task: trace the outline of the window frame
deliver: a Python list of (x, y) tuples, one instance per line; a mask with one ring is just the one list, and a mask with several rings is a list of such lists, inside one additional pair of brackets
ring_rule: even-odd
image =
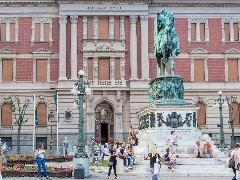
[[(226, 18), (222, 18), (221, 22), (222, 26), (222, 41), (223, 45), (225, 43), (231, 42), (232, 43), (239, 43), (240, 41), (240, 20), (239, 18), (235, 18), (227, 17)], [(225, 36), (225, 26), (224, 28), (225, 23), (229, 23), (229, 26), (230, 30), (229, 28), (230, 36), (230, 41), (226, 41)], [(235, 41), (234, 38), (234, 25), (232, 25), (236, 23), (238, 23), (238, 41)]]
[[(54, 41), (53, 40), (53, 31), (52, 18), (50, 17), (32, 17), (32, 28), (31, 45), (34, 45), (34, 43), (49, 43), (51, 47)], [(36, 34), (35, 24), (38, 24), (36, 23), (40, 23), (40, 40), (38, 41), (35, 40), (35, 32)], [(49, 23), (49, 36), (48, 40), (45, 40), (44, 38), (45, 34), (44, 31), (45, 29), (44, 24), (47, 24), (45, 23)]]
[[(209, 43), (210, 42), (209, 37), (209, 31), (208, 18), (188, 18), (188, 42), (189, 44), (197, 42), (205, 43)], [(204, 23), (205, 25), (205, 41), (201, 41), (201, 40), (200, 24)], [(196, 41), (192, 41), (192, 24), (195, 23), (196, 23)]]
[(194, 49), (191, 53), (190, 51), (191, 65), (191, 81), (194, 82), (195, 82), (194, 73), (194, 60), (197, 59), (203, 59), (204, 63), (204, 78), (205, 78), (203, 82), (207, 82), (208, 80), (208, 67), (207, 62), (209, 54), (209, 52), (204, 49), (200, 48), (196, 48), (198, 49)]
[(33, 82), (37, 82), (37, 60), (40, 59), (46, 59), (47, 63), (47, 81), (45, 82), (39, 82), (42, 83), (50, 82), (50, 64), (52, 51), (49, 51), (45, 49), (39, 49), (36, 51), (32, 52), (33, 56)]
[[(4, 49), (0, 49), (0, 73), (1, 71), (0, 76), (0, 82), (5, 83), (17, 82), (16, 81), (16, 52), (14, 50), (5, 48)], [(2, 60), (13, 60), (13, 81), (5, 82), (2, 81), (2, 71), (3, 73), (2, 69), (3, 71), (2, 67), (3, 69), (2, 64)]]
[[(19, 42), (18, 35), (18, 17), (0, 17), (0, 25), (2, 24), (6, 24), (6, 39), (7, 40), (3, 41), (0, 40), (0, 43), (15, 43), (17, 46)], [(11, 41), (11, 30), (10, 28), (11, 24), (15, 24), (14, 29), (16, 30), (14, 31), (15, 33), (14, 41)], [(10, 31), (7, 31), (7, 27), (8, 25), (8, 30)]]
[(229, 81), (228, 78), (228, 59), (237, 59), (238, 63), (238, 81), (234, 81), (237, 82), (239, 82), (240, 80), (240, 51), (234, 48), (233, 48), (229, 50), (224, 53), (225, 63), (225, 81), (228, 82), (235, 82), (233, 81)]
[(3, 127), (2, 122), (2, 108), (5, 104), (9, 104), (10, 106), (11, 109), (11, 106), (10, 103), (5, 101), (5, 102), (2, 103), (0, 109), (1, 107), (0, 113), (1, 111), (0, 116), (1, 116), (0, 120), (0, 124), (2, 128), (10, 128), (8, 127), (12, 128), (13, 126), (13, 114), (12, 110), (10, 109), (11, 111), (11, 125), (4, 125)]

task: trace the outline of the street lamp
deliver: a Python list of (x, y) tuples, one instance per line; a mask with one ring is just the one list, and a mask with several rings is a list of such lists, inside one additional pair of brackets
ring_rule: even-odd
[(215, 102), (213, 106), (213, 107), (218, 108), (219, 108), (220, 114), (220, 143), (219, 148), (224, 148), (226, 147), (224, 135), (223, 124), (223, 120), (222, 109), (225, 107), (227, 107), (227, 103), (223, 100), (225, 99), (222, 99), (222, 91), (219, 91), (218, 93), (219, 97)]
[(48, 114), (48, 121), (50, 121), (51, 125), (51, 135), (50, 146), (50, 150), (52, 150), (52, 146), (53, 144), (52, 141), (53, 143), (52, 132), (52, 125), (54, 117), (55, 117), (53, 111), (52, 113), (52, 109)]
[(81, 164), (82, 164), (85, 169), (85, 176), (89, 176), (89, 160), (88, 156), (85, 151), (84, 134), (84, 112), (83, 114), (84, 108), (84, 99), (83, 101), (84, 95), (90, 95), (91, 93), (91, 89), (89, 88), (87, 83), (83, 80), (84, 72), (83, 70), (80, 70), (78, 73), (80, 77), (79, 81), (75, 83), (71, 91), (72, 94), (77, 95), (78, 95), (79, 98), (77, 102), (76, 99), (74, 102), (74, 106), (77, 106), (79, 111), (79, 115), (78, 134), (78, 141), (77, 152), (75, 155), (75, 162)]

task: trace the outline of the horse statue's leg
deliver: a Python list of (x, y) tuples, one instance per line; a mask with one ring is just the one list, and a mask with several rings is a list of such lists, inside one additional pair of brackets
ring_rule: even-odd
[(171, 59), (171, 71), (174, 71), (176, 69), (175, 64), (175, 55), (173, 55)]

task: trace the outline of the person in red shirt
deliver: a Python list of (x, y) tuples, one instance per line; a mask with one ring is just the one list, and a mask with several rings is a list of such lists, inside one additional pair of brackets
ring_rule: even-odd
[(204, 149), (204, 153), (206, 156), (206, 154), (210, 155), (211, 158), (212, 151), (212, 147), (210, 143), (209, 144), (209, 140), (206, 140), (206, 141), (203, 148)]

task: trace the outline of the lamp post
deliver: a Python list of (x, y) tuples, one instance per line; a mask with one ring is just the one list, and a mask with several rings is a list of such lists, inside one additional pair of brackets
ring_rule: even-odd
[(50, 150), (52, 150), (52, 146), (53, 144), (52, 141), (53, 143), (52, 132), (52, 125), (54, 117), (55, 117), (52, 111), (52, 109), (48, 114), (48, 120), (50, 120), (51, 126), (51, 135), (50, 146)]
[(220, 141), (219, 148), (224, 148), (226, 147), (224, 135), (223, 124), (223, 120), (222, 109), (227, 106), (227, 105), (223, 98), (222, 97), (222, 91), (219, 91), (218, 93), (219, 97), (215, 102), (213, 106), (214, 107), (219, 108), (220, 114)]
[(78, 106), (79, 114), (78, 134), (78, 141), (77, 152), (75, 155), (75, 163), (77, 163), (82, 164), (85, 169), (85, 177), (88, 176), (89, 176), (89, 160), (88, 156), (85, 151), (84, 134), (84, 112), (83, 114), (84, 108), (84, 104), (83, 99), (85, 95), (89, 95), (91, 94), (91, 90), (83, 79), (84, 73), (83, 69), (78, 72), (80, 78), (79, 81), (75, 83), (71, 91), (72, 94), (77, 95), (78, 95), (78, 101), (74, 101), (74, 104)]

